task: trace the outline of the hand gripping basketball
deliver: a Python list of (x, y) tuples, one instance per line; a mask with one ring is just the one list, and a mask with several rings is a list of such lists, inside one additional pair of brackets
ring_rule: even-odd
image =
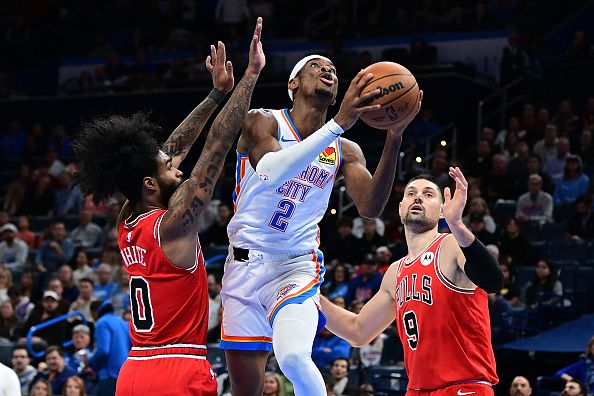
[(349, 130), (364, 112), (378, 110), (381, 105), (365, 105), (366, 101), (372, 98), (379, 93), (379, 90), (373, 90), (363, 95), (360, 94), (362, 90), (374, 76), (371, 72), (366, 74), (362, 69), (352, 80), (346, 93), (342, 101), (338, 114), (334, 117), (334, 121), (341, 126), (343, 130)]

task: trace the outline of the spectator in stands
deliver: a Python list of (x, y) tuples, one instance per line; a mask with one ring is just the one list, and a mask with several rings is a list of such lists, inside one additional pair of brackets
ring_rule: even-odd
[(583, 165), (580, 157), (575, 155), (568, 155), (564, 167), (563, 176), (556, 184), (554, 195), (554, 202), (558, 205), (565, 205), (573, 203), (579, 196), (586, 194), (589, 190), (590, 181), (588, 176), (583, 173)]
[[(217, 344), (220, 342), (221, 336), (222, 314), (222, 307), (220, 307), (215, 311), (216, 319), (215, 326), (209, 330), (208, 329), (207, 336), (207, 343), (210, 344), (214, 343)], [(210, 316), (210, 310), (209, 313)]]
[(557, 272), (554, 266), (548, 261), (544, 259), (540, 259), (537, 264), (533, 279), (526, 284), (522, 292), (522, 302), (527, 308), (536, 309), (539, 303), (553, 300), (563, 295), (563, 288), (561, 283), (557, 278)]
[(81, 191), (79, 186), (75, 184), (71, 189), (68, 196), (64, 209), (64, 213), (62, 215), (79, 213), (83, 210), (84, 206), (84, 198)]
[(403, 364), (404, 360), (404, 352), (400, 338), (398, 332), (398, 328), (395, 321), (391, 326), (391, 332), (389, 332), (387, 337), (384, 341), (384, 346), (382, 352), (380, 363), (382, 365), (399, 365)]
[(472, 213), (469, 217), (469, 229), (482, 243), (486, 245), (491, 244), (497, 244), (497, 238), (495, 234), (491, 232), (487, 231), (484, 219), (484, 215), (479, 213)]
[(5, 268), (1, 267), (0, 268), (0, 302), (1, 302), (8, 299), (9, 298), (8, 293), (8, 291), (13, 284), (12, 276), (9, 270)]
[(345, 357), (340, 357), (333, 360), (331, 364), (330, 373), (332, 377), (334, 384), (333, 389), (334, 395), (339, 396), (351, 394), (355, 389), (349, 384), (349, 380), (348, 376), (350, 368), (350, 364), (349, 360)]
[[(514, 146), (518, 139), (523, 139), (526, 135), (526, 131), (520, 129), (520, 122), (517, 116), (510, 116), (508, 119), (507, 128), (500, 131), (495, 138), (494, 144), (499, 150), (503, 152), (508, 151), (505, 155), (509, 158), (510, 154), (513, 154)], [(511, 134), (511, 140), (509, 139)]]
[(505, 221), (504, 228), (504, 232), (500, 240), (500, 248), (501, 254), (509, 256), (512, 260), (512, 264), (516, 266), (523, 265), (529, 265), (533, 264), (534, 260), (529, 253), (529, 242), (521, 233), (517, 220), (514, 218), (510, 218)]
[(534, 147), (535, 144), (540, 138), (545, 136), (545, 131), (546, 127), (550, 122), (550, 115), (549, 110), (545, 107), (541, 107), (538, 111), (536, 118), (535, 130), (533, 135), (528, 135), (527, 139), (530, 147)]
[(594, 239), (594, 217), (592, 207), (592, 198), (586, 195), (584, 195), (577, 198), (575, 202), (575, 212), (568, 220), (566, 229), (568, 238), (576, 240), (589, 239)]
[(373, 366), (378, 366), (380, 363), (385, 340), (388, 336), (384, 333), (380, 333), (375, 339), (371, 340), (368, 344), (361, 347), (353, 347), (351, 355), (351, 359), (350, 359), (353, 363), (366, 368)]
[(348, 269), (344, 264), (339, 262), (334, 267), (331, 271), (331, 273), (327, 280), (322, 287), (323, 290), (325, 290), (329, 299), (332, 300), (338, 297), (342, 297), (346, 299), (348, 293), (350, 277), (350, 273)]
[(520, 222), (532, 221), (541, 223), (553, 222), (553, 199), (551, 195), (542, 191), (542, 186), (543, 184), (542, 177), (537, 174), (531, 174), (528, 178), (528, 192), (522, 195), (518, 199), (517, 204), (516, 219)]
[(207, 277), (208, 286), (209, 304), (208, 331), (217, 326), (218, 316), (218, 309), (222, 306), (220, 292), (222, 287), (220, 277), (214, 273), (210, 273)]
[(89, 265), (89, 261), (87, 253), (82, 250), (77, 253), (76, 259), (76, 268), (73, 272), (73, 280), (76, 286), (78, 287), (81, 279), (85, 278), (89, 278), (94, 282), (96, 282), (96, 276), (94, 271)]
[(91, 344), (90, 328), (84, 324), (77, 324), (72, 330), (72, 346), (71, 350), (65, 350), (65, 361), (67, 366), (77, 372), (84, 367), (86, 362), (82, 356), (90, 354)]
[(359, 300), (353, 300), (349, 306), (349, 310), (354, 313), (358, 315), (364, 305), (364, 302), (363, 302)]
[(263, 393), (263, 396), (285, 396), (284, 385), (281, 376), (277, 373), (269, 371), (265, 373)]
[(361, 246), (363, 254), (368, 255), (366, 254), (374, 253), (376, 249), (380, 246), (386, 245), (386, 241), (378, 232), (375, 219), (369, 219), (365, 218), (363, 221), (363, 234), (361, 240)]
[(23, 152), (26, 139), (26, 134), (21, 128), (17, 120), (12, 120), (8, 123), (8, 127), (5, 133), (0, 136), (0, 147), (3, 159), (18, 159), (22, 157)]
[(64, 300), (64, 287), (62, 281), (56, 276), (52, 276), (48, 282), (47, 289), (48, 290), (55, 292), (58, 297), (59, 303), (58, 307), (58, 311), (60, 314), (64, 314), (68, 312), (69, 307), (71, 303), (69, 300)]
[[(25, 324), (21, 335), (25, 336), (32, 326), (33, 326), (57, 317), (61, 314), (58, 310), (59, 304), (59, 296), (53, 291), (49, 290), (44, 292), (40, 305), (32, 310)], [(47, 342), (50, 345), (61, 345), (66, 338), (67, 323), (65, 321), (61, 321), (50, 326), (44, 328), (36, 332), (34, 338), (40, 338)]]
[(557, 114), (553, 117), (552, 122), (557, 125), (560, 136), (564, 136), (570, 138), (575, 135), (580, 123), (578, 118), (573, 109), (572, 103), (568, 100), (565, 100), (560, 103), (559, 108)]
[(525, 50), (520, 47), (518, 37), (516, 32), (511, 32), (508, 36), (508, 45), (503, 48), (500, 64), (500, 79), (502, 86), (522, 76), (525, 67), (528, 62), (528, 56)]
[(71, 305), (69, 311), (79, 311), (83, 313), (87, 321), (93, 322), (90, 307), (93, 302), (99, 300), (93, 295), (94, 287), (94, 283), (91, 279), (87, 278), (82, 278), (79, 282), (79, 294), (77, 299)]
[(52, 384), (45, 378), (38, 378), (34, 380), (29, 393), (31, 396), (53, 396), (52, 388)]
[(541, 160), (538, 155), (533, 153), (528, 156), (527, 163), (527, 170), (528, 174), (524, 180), (517, 180), (517, 186), (516, 190), (519, 196), (520, 195), (527, 192), (528, 180), (529, 175), (534, 174), (538, 174), (542, 179), (542, 188), (546, 193), (552, 194), (554, 190), (554, 186), (552, 182), (550, 177), (542, 171), (541, 166)]
[(60, 124), (54, 126), (51, 134), (49, 144), (49, 149), (55, 152), (60, 159), (67, 161), (73, 159), (73, 154), (72, 145), (69, 137), (64, 126)]
[(72, 184), (72, 177), (70, 173), (64, 169), (59, 173), (57, 177), (57, 181), (55, 190), (55, 204), (52, 212), (56, 215), (61, 216), (66, 214), (66, 206), (71, 192)]
[[(574, 153), (582, 158), (586, 164), (594, 165), (594, 146), (592, 143), (592, 129), (585, 129), (581, 132), (579, 140), (572, 151)], [(594, 125), (590, 128), (594, 129)]]
[(334, 360), (340, 357), (347, 359), (350, 355), (351, 347), (348, 342), (331, 333), (327, 328), (323, 328), (316, 336), (313, 343), (312, 352), (312, 359), (316, 365), (318, 367), (322, 368), (329, 367)]
[(336, 233), (328, 239), (329, 241), (324, 250), (327, 262), (336, 259), (344, 263), (357, 263), (361, 257), (361, 246), (360, 242), (351, 232), (353, 228), (353, 220), (346, 216), (338, 220)]
[(522, 376), (518, 376), (513, 379), (509, 391), (509, 396), (532, 396), (532, 389), (530, 383), (527, 378)]
[(85, 390), (85, 386), (82, 379), (76, 376), (72, 376), (67, 379), (63, 389), (62, 396), (88, 396)]
[(502, 287), (500, 291), (495, 294), (503, 298), (508, 301), (511, 306), (518, 306), (520, 302), (520, 296), (521, 292), (520, 289), (515, 282), (515, 278), (513, 274), (513, 267), (509, 263), (500, 261), (500, 268), (503, 275), (504, 282)]
[(587, 392), (585, 387), (582, 382), (574, 379), (572, 380), (567, 381), (562, 392), (561, 391), (561, 396), (587, 396)]
[(11, 361), (12, 367), (19, 379), (21, 392), (22, 396), (28, 396), (30, 386), (37, 374), (37, 371), (35, 367), (31, 365), (31, 361), (27, 347), (23, 345), (18, 345), (13, 348)]
[(203, 246), (213, 245), (218, 246), (228, 245), (229, 241), (227, 233), (227, 226), (233, 214), (232, 210), (228, 204), (222, 201), (218, 206), (218, 217), (214, 224), (213, 224), (205, 231), (203, 239), (201, 236), (201, 241), (203, 241)]
[(333, 299), (331, 299), (331, 302), (338, 306), (342, 308), (347, 309), (346, 302), (345, 298), (341, 296), (338, 296)]
[(34, 382), (39, 378), (44, 378), (50, 381), (53, 396), (61, 394), (67, 379), (72, 376), (76, 376), (77, 373), (69, 367), (65, 366), (64, 352), (57, 346), (53, 345), (46, 348), (45, 361), (47, 365), (47, 373), (39, 372)]
[(14, 308), (10, 299), (0, 302), (0, 340), (4, 339), (7, 342), (12, 342), (16, 341), (19, 337), (20, 333), (20, 329), (23, 323), (20, 320), (15, 313)]
[(510, 199), (514, 198), (514, 187), (513, 180), (507, 169), (508, 162), (504, 155), (499, 154), (493, 155), (492, 164), (492, 171), (483, 178), (481, 188), (484, 192), (486, 201), (492, 205), (499, 199)]
[(371, 297), (377, 293), (381, 285), (382, 276), (378, 271), (378, 267), (373, 254), (367, 254), (360, 265), (360, 274), (349, 281), (348, 294), (346, 299), (348, 304), (356, 300), (363, 302), (368, 301)]
[(589, 341), (584, 355), (579, 361), (561, 369), (556, 372), (555, 376), (569, 382), (570, 381), (578, 380), (587, 385), (590, 391), (594, 390), (594, 336)]
[(92, 211), (85, 209), (80, 212), (80, 222), (78, 226), (70, 232), (70, 237), (76, 246), (84, 249), (96, 247), (100, 239), (103, 230), (96, 224), (92, 222)]
[(496, 229), (496, 225), (494, 220), (490, 213), (487, 203), (484, 199), (480, 197), (475, 197), (470, 202), (469, 210), (466, 216), (463, 217), (463, 221), (466, 226), (470, 226), (470, 219), (471, 215), (475, 214), (479, 214), (483, 216), (484, 228), (487, 232), (491, 233), (495, 233)]
[(115, 313), (118, 316), (123, 317), (124, 314), (130, 310), (129, 278), (129, 277), (126, 271), (123, 267), (119, 267), (116, 272), (117, 285), (117, 289), (115, 290), (110, 298), (114, 307)]
[(89, 357), (88, 362), (91, 367), (98, 373), (97, 395), (115, 395), (116, 386), (116, 382), (121, 366), (127, 358), (132, 345), (129, 333), (128, 324), (122, 318), (115, 316), (113, 306), (108, 299), (102, 302), (96, 301), (91, 304), (91, 310), (93, 317), (96, 322), (95, 331), (95, 352)]
[(73, 275), (73, 271), (69, 265), (63, 264), (58, 270), (57, 275), (62, 284), (63, 289), (62, 298), (67, 301), (69, 304), (75, 301), (79, 293), (78, 289), (74, 282)]
[(566, 54), (567, 61), (572, 62), (587, 62), (593, 59), (593, 55), (591, 46), (587, 39), (586, 34), (583, 30), (577, 30), (574, 34), (573, 42), (572, 43)]
[(31, 302), (28, 296), (24, 295), (22, 288), (22, 286), (13, 285), (8, 291), (8, 295), (13, 304), (14, 309), (16, 314), (20, 321), (24, 322), (27, 320), (30, 313), (33, 309), (35, 305)]
[(563, 176), (564, 171), (565, 163), (570, 154), (570, 144), (569, 139), (562, 137), (558, 139), (556, 146), (556, 155), (548, 157), (544, 164), (543, 170), (546, 174), (550, 176), (554, 184), (557, 184)]
[(10, 270), (14, 279), (17, 279), (24, 268), (28, 257), (28, 247), (26, 243), (17, 237), (18, 228), (14, 224), (8, 223), (0, 227), (0, 236), (2, 240), (0, 243), (0, 265)]
[(477, 145), (476, 153), (471, 153), (468, 158), (466, 162), (466, 169), (468, 169), (469, 177), (478, 178), (484, 177), (490, 173), (492, 168), (492, 147), (490, 142), (485, 139), (480, 139)]
[(517, 186), (518, 181), (524, 181), (528, 175), (528, 169), (527, 164), (530, 153), (530, 149), (526, 140), (518, 140), (515, 147), (515, 154), (510, 160), (508, 164), (508, 170), (511, 175), (513, 175), (514, 180), (514, 184)]
[(390, 249), (386, 246), (380, 246), (376, 249), (374, 258), (378, 266), (378, 270), (383, 276), (392, 262), (391, 257), (392, 259), (392, 253)]
[(559, 135), (557, 126), (552, 123), (548, 123), (545, 127), (544, 134), (544, 138), (536, 142), (533, 148), (533, 152), (539, 156), (542, 163), (546, 162), (548, 158), (556, 155), (556, 149)]
[(75, 245), (70, 239), (66, 237), (66, 231), (64, 223), (55, 220), (50, 226), (50, 238), (43, 243), (38, 252), (35, 262), (37, 270), (42, 273), (48, 273), (56, 272), (61, 265), (66, 264), (70, 261), (74, 253)]
[(113, 276), (112, 269), (110, 265), (106, 263), (102, 263), (97, 267), (96, 272), (98, 281), (95, 286), (93, 293), (96, 298), (103, 301), (109, 298), (114, 293), (117, 288), (117, 284), (112, 280)]
[(42, 216), (46, 216), (51, 215), (55, 205), (55, 194), (51, 187), (51, 179), (49, 175), (41, 175), (36, 181), (34, 189), (25, 196), (19, 214), (24, 214)]
[(18, 219), (18, 227), (17, 238), (25, 242), (29, 248), (37, 248), (37, 238), (34, 232), (30, 231), (30, 220), (28, 216), (21, 215)]
[(33, 290), (34, 278), (32, 271), (27, 270), (22, 272), (18, 283), (20, 284), (22, 294), (32, 299), (33, 294)]

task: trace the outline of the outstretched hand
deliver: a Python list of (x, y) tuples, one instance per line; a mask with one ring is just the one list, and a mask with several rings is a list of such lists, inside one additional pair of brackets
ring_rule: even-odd
[(246, 73), (255, 74), (259, 74), (264, 67), (266, 62), (265, 56), (262, 45), (261, 39), (262, 29), (262, 25), (263, 19), (258, 16), (256, 25), (250, 46), (249, 55), (249, 61)]
[(207, 56), (205, 61), (206, 67), (212, 77), (214, 88), (226, 94), (232, 90), (234, 86), (234, 80), (232, 62), (226, 60), (226, 52), (224, 42), (223, 44), (220, 40), (217, 47), (211, 44), (211, 55)]
[(453, 198), (452, 196), (450, 188), (446, 186), (444, 193), (443, 216), (448, 224), (455, 224), (462, 221), (462, 215), (466, 204), (467, 196), (468, 183), (460, 169), (457, 167), (449, 167), (449, 176), (455, 179), (456, 184), (456, 188)]
[(420, 111), (422, 104), (423, 96), (423, 92), (424, 91), (420, 90), (419, 95), (419, 100), (414, 111), (411, 116), (410, 116), (403, 122), (397, 124), (388, 129), (388, 134), (394, 137), (400, 137), (403, 133), (406, 128), (412, 121)]

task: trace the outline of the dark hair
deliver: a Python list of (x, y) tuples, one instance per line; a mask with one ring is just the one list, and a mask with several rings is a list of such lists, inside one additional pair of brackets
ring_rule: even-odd
[(333, 367), (335, 363), (336, 362), (342, 360), (346, 361), (347, 365), (347, 372), (350, 368), (350, 363), (348, 358), (344, 357), (337, 357), (339, 358), (335, 358), (331, 363), (330, 367)]
[(53, 345), (49, 346), (48, 346), (45, 351), (46, 356), (53, 352), (58, 352), (58, 354), (62, 357), (64, 357), (64, 353), (62, 349), (59, 346)]
[(27, 354), (27, 357), (31, 358), (30, 357), (29, 352), (26, 345), (21, 344), (17, 344), (17, 345), (13, 347), (12, 351), (13, 353), (18, 350), (25, 350)]
[(94, 281), (91, 279), (87, 277), (82, 277), (84, 278), (79, 279), (79, 285), (82, 282), (86, 282), (91, 284), (92, 287), (94, 287)]
[(157, 158), (159, 151), (159, 146), (154, 136), (161, 131), (160, 127), (150, 122), (147, 115), (139, 112), (129, 117), (114, 115), (95, 119), (82, 124), (81, 129), (73, 142), (73, 148), (78, 164), (78, 170), (75, 174), (74, 180), (80, 187), (84, 195), (93, 195), (93, 202), (97, 204), (111, 197), (117, 192), (121, 192), (133, 203), (141, 201), (142, 183), (143, 177), (155, 175), (158, 167)]
[(586, 358), (594, 359), (594, 356), (591, 351), (592, 347), (592, 346), (594, 343), (594, 336), (590, 338), (585, 356), (586, 356)]
[(582, 382), (574, 378), (571, 378), (573, 379), (567, 381), (566, 384), (571, 382), (577, 384), (579, 388), (579, 394), (577, 395), (581, 395), (584, 396), (588, 394), (584, 385)]
[(353, 226), (353, 220), (351, 217), (345, 216), (344, 216), (337, 221), (337, 228), (344, 226), (352, 228)]
[(114, 312), (114, 308), (110, 301), (106, 300), (100, 301), (102, 300), (95, 300), (97, 301), (93, 301), (90, 305), (90, 310), (91, 312), (95, 312), (97, 313), (99, 317), (105, 314)]
[(443, 202), (443, 194), (439, 185), (438, 182), (437, 178), (432, 175), (428, 173), (422, 173), (424, 174), (416, 175), (409, 179), (405, 186), (405, 189), (412, 182), (420, 179), (429, 181), (437, 187), (437, 189), (436, 189), (440, 196)]

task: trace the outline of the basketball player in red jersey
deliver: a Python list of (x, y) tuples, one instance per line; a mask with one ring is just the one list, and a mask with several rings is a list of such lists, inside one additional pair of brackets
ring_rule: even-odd
[(262, 19), (258, 18), (249, 53), (249, 62), (246, 72), (225, 106), (213, 122), (203, 150), (188, 179), (182, 183), (182, 173), (178, 168), (209, 117), (234, 84), (232, 65), (226, 59), (225, 47), (220, 41), (217, 48), (211, 45), (211, 54), (206, 60), (206, 65), (212, 76), (214, 88), (208, 96), (179, 126), (160, 149), (153, 135), (159, 129), (140, 114), (128, 118), (116, 116), (98, 119), (85, 125), (75, 143), (75, 152), (80, 161), (78, 180), (82, 190), (98, 202), (120, 191), (127, 198), (118, 223), (118, 241), (123, 263), (130, 277), (130, 293), (132, 317), (130, 328), (133, 346), (118, 378), (116, 395), (217, 395), (217, 383), (214, 373), (206, 359), (206, 342), (208, 311), (208, 299), (206, 273), (195, 221), (211, 198), (215, 182), (248, 110), (254, 86), (265, 63), (261, 42)]
[[(326, 299), (322, 299), (322, 308), (328, 317), (327, 328), (357, 346), (366, 345), (396, 319), (405, 354), (405, 365), (408, 376), (408, 396), (427, 395), (438, 396), (493, 395), (492, 387), (498, 380), (491, 342), (487, 294), (498, 291), (504, 281), (497, 263), (484, 246), (462, 223), (462, 213), (466, 203), (468, 184), (459, 168), (450, 168), (449, 173), (456, 181), (456, 190), (453, 197), (448, 187), (443, 194), (431, 176), (418, 176), (409, 181), (399, 208), (405, 231), (409, 254), (390, 266), (383, 279), (380, 291), (366, 304), (358, 315), (337, 307)], [(437, 228), (440, 215), (445, 218), (453, 234), (439, 234)]]

